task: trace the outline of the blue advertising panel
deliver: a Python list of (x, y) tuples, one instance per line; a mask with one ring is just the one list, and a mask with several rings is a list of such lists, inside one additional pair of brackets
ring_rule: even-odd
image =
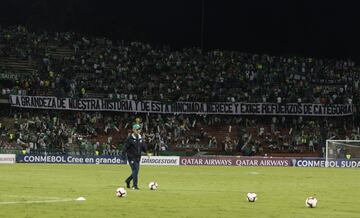
[[(298, 167), (326, 167), (326, 160), (323, 158), (295, 158), (297, 159), (292, 159), (293, 165), (293, 166)], [(328, 167), (349, 168), (355, 168), (360, 167), (360, 159), (338, 159), (334, 160), (329, 160), (328, 165)]]
[(126, 164), (126, 160), (125, 160), (120, 156), (115, 156), (103, 155), (97, 156), (75, 155), (74, 156), (68, 155), (17, 155), (16, 158), (16, 162), (19, 163), (51, 163), (72, 164)]

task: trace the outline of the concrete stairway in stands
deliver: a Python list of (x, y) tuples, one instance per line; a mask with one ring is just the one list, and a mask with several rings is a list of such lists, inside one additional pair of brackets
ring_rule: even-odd
[(32, 61), (31, 62), (27, 60), (23, 60), (19, 58), (13, 57), (1, 57), (0, 60), (0, 66), (6, 70), (11, 72), (24, 73), (26, 74), (27, 73), (29, 74), (35, 71), (36, 67), (36, 62)]

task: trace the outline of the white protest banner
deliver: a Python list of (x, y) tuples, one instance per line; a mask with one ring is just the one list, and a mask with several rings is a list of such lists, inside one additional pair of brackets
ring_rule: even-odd
[(148, 101), (122, 100), (113, 101), (108, 99), (88, 98), (83, 98), (79, 99), (73, 98), (59, 98), (51, 96), (28, 96), (10, 95), (10, 103), (13, 107), (45, 109), (66, 110), (99, 111), (137, 112), (138, 113), (154, 113), (177, 114), (212, 114), (235, 115), (278, 115), (301, 116), (340, 116), (351, 115), (353, 112), (353, 106), (350, 104), (325, 104), (297, 103), (280, 104), (274, 103), (255, 103), (233, 102), (170, 102)]

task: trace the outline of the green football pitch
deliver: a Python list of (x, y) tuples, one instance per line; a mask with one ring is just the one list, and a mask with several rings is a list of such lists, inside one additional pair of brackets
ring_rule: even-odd
[[(244, 167), (196, 166), (142, 166), (140, 172), (139, 190), (127, 190), (127, 196), (122, 198), (115, 197), (115, 190), (119, 187), (124, 187), (124, 180), (130, 172), (128, 165), (81, 165), (35, 164), (16, 164), (12, 165), (0, 165), (0, 218), (51, 218), (68, 217), (85, 218), (92, 217), (96, 218), (107, 217), (208, 217), (278, 217), (301, 218), (311, 217), (320, 218), (343, 218), (360, 217), (360, 169), (320, 168)], [(318, 208), (306, 208), (304, 203), (307, 196), (315, 196), (318, 200)], [(247, 192), (254, 192), (258, 194), (258, 200), (254, 203), (247, 202), (246, 197)], [(151, 181), (156, 181), (159, 185), (158, 190), (152, 191), (148, 189), (147, 184)], [(87, 201), (74, 201), (79, 197), (85, 197)]]

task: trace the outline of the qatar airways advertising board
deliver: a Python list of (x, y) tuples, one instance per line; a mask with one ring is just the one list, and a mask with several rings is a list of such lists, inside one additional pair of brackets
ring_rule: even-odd
[(284, 166), (284, 167), (288, 166), (292, 166), (292, 162), (291, 159), (287, 158), (269, 157), (243, 157), (221, 156), (214, 156), (216, 157), (208, 156), (203, 156), (195, 157), (197, 156), (193, 156), (191, 157), (180, 157), (180, 165), (199, 165), (222, 166)]

